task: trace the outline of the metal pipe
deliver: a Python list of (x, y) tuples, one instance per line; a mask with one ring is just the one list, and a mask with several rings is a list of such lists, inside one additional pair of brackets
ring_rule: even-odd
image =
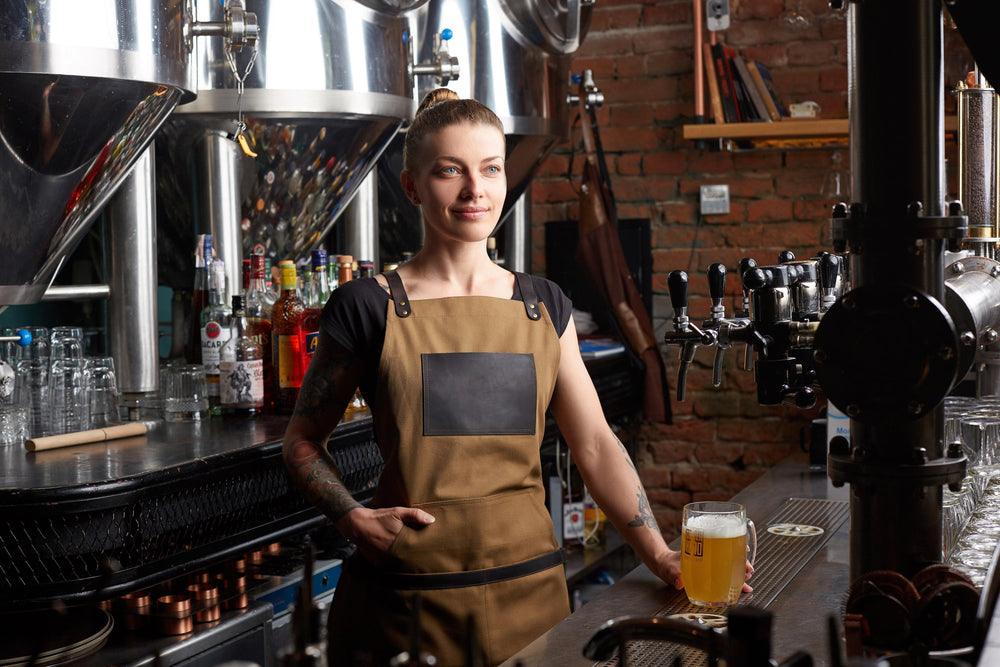
[(49, 286), (41, 297), (41, 301), (65, 301), (99, 299), (108, 299), (111, 295), (111, 287), (106, 284), (94, 284), (92, 285), (69, 285)]
[(200, 233), (212, 233), (215, 252), (225, 263), (227, 287), (226, 304), (232, 295), (239, 292), (241, 285), (242, 238), (241, 223), (242, 217), (239, 192), (241, 152), (237, 144), (221, 132), (207, 131), (196, 151), (196, 171), (198, 182), (198, 217), (197, 228)]
[(511, 208), (501, 229), (503, 235), (504, 265), (508, 270), (529, 273), (531, 269), (530, 228), (531, 217), (530, 213), (531, 199), (530, 184)]
[(377, 172), (373, 170), (363, 179), (343, 213), (341, 222), (344, 226), (345, 247), (343, 253), (353, 255), (356, 260), (372, 260), (375, 267), (380, 267), (378, 242), (379, 236), (378, 197)]
[(106, 211), (109, 231), (110, 280), (112, 297), (109, 303), (109, 335), (111, 351), (115, 360), (118, 388), (137, 409), (139, 395), (157, 390), (159, 362), (158, 345), (155, 176), (153, 162), (154, 145), (151, 145), (138, 160), (133, 170), (111, 201)]
[[(849, 3), (848, 45), (850, 134), (855, 226), (853, 247), (855, 285), (880, 290), (898, 283), (943, 303), (944, 243), (920, 226), (923, 219), (945, 215), (942, 15), (938, 0), (892, 0), (876, 3)], [(924, 414), (883, 414), (874, 419), (852, 420), (852, 446), (857, 463), (847, 480), (851, 485), (851, 579), (873, 570), (888, 569), (911, 575), (924, 566), (942, 560), (941, 487), (918, 474), (899, 480), (883, 479), (880, 471), (937, 460), (943, 456), (943, 416), (941, 404)], [(904, 114), (885, 114), (889, 108), (910, 110)], [(886, 85), (885, 72), (895, 73), (892, 85)]]
[(704, 119), (705, 113), (705, 76), (703, 57), (704, 30), (703, 23), (703, 0), (692, 0), (693, 6), (694, 48), (694, 76), (695, 114), (696, 118)]

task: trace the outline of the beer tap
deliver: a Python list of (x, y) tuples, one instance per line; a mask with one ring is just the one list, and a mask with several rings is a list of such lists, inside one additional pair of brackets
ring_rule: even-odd
[[(742, 290), (743, 297), (742, 302), (742, 311), (739, 317), (749, 319), (750, 315), (750, 291), (743, 285)], [(739, 278), (742, 287), (742, 279), (746, 272), (753, 268), (757, 265), (755, 260), (751, 258), (742, 258), (739, 263)], [(745, 348), (743, 369), (746, 371), (751, 371), (753, 367), (753, 347), (748, 343)]]
[[(710, 318), (703, 323), (703, 328), (717, 331), (716, 352), (713, 368), (713, 387), (721, 387), (724, 352), (733, 347), (733, 341), (741, 338), (750, 322), (748, 318), (735, 318), (729, 319), (725, 317), (724, 297), (727, 271), (724, 265), (720, 263), (713, 263), (708, 270), (708, 282), (711, 301)], [(752, 363), (752, 347), (748, 342), (747, 346), (748, 354)]]
[(686, 378), (688, 369), (695, 356), (696, 349), (699, 344), (706, 345), (714, 345), (717, 339), (717, 332), (709, 329), (701, 330), (688, 319), (688, 275), (685, 271), (675, 270), (668, 275), (668, 287), (674, 314), (674, 332), (668, 332), (665, 338), (667, 343), (675, 342), (681, 345), (680, 366), (678, 373), (677, 394), (677, 401), (684, 401), (686, 392)]
[(836, 301), (842, 288), (842, 257), (828, 252), (820, 253), (819, 266), (821, 291), (820, 314), (825, 313)]

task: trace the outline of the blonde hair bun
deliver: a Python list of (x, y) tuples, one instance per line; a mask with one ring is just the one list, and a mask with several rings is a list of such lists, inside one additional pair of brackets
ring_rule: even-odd
[(415, 113), (415, 118), (428, 109), (441, 102), (451, 100), (460, 100), (461, 98), (456, 91), (446, 88), (437, 88), (427, 93), (422, 100)]

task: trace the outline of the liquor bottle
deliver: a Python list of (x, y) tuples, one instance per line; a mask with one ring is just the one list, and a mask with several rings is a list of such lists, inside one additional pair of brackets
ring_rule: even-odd
[(371, 260), (359, 260), (358, 265), (359, 269), (358, 274), (358, 278), (369, 278), (374, 277), (374, 262)]
[(272, 346), (272, 311), (276, 298), (272, 291), (267, 286), (266, 259), (260, 255), (252, 255), (250, 259), (251, 265), (251, 278), (249, 287), (246, 293), (246, 311), (248, 323), (248, 335), (258, 343), (262, 351), (264, 390), (264, 409), (269, 410), (273, 407), (275, 386)]
[[(340, 287), (353, 279), (353, 268), (356, 264), (352, 255), (339, 255), (337, 259), (338, 271), (338, 281)], [(365, 409), (367, 406), (361, 395), (360, 390), (356, 389), (354, 395), (346, 408), (345, 412), (349, 414), (355, 412)]]
[(327, 272), (327, 254), (324, 249), (312, 250), (311, 257), (311, 276), (306, 304), (301, 320), (300, 332), (301, 338), (300, 344), (303, 356), (303, 374), (305, 373), (316, 349), (320, 327), (320, 317), (329, 295)]
[(201, 313), (208, 304), (208, 278), (209, 270), (208, 266), (212, 260), (212, 237), (209, 233), (205, 235), (199, 235), (195, 250), (195, 266), (194, 287), (192, 295), (190, 321), (184, 355), (187, 363), (201, 364)]
[(253, 418), (262, 412), (264, 401), (263, 354), (260, 346), (249, 333), (249, 326), (246, 313), (244, 296), (232, 296), (232, 314), (229, 339), (220, 350), (219, 375), (220, 404), (223, 417)]
[(219, 387), (219, 355), (221, 347), (229, 340), (231, 312), (229, 307), (225, 302), (226, 285), (225, 266), (223, 260), (217, 259), (210, 263), (209, 288), (209, 303), (201, 313), (201, 348), (202, 364), (205, 368), (210, 413), (215, 416), (221, 415)]
[(251, 261), (250, 259), (243, 259), (241, 265), (241, 289), (239, 294), (245, 296), (249, 289), (252, 274)]
[(496, 264), (498, 261), (498, 253), (496, 245), (496, 237), (490, 236), (487, 240), (487, 252), (489, 257), (492, 262)]
[(286, 260), (279, 263), (281, 292), (272, 309), (272, 354), (275, 376), (275, 412), (282, 414), (291, 414), (294, 410), (303, 375), (301, 352), (300, 329), (300, 321), (304, 306), (297, 292), (298, 286), (296, 268), (294, 262)]

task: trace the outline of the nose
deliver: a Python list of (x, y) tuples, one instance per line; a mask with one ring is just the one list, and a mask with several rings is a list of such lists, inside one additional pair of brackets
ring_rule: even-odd
[(480, 173), (473, 171), (469, 171), (463, 184), (462, 196), (470, 199), (474, 199), (480, 196), (484, 193), (484, 178)]

